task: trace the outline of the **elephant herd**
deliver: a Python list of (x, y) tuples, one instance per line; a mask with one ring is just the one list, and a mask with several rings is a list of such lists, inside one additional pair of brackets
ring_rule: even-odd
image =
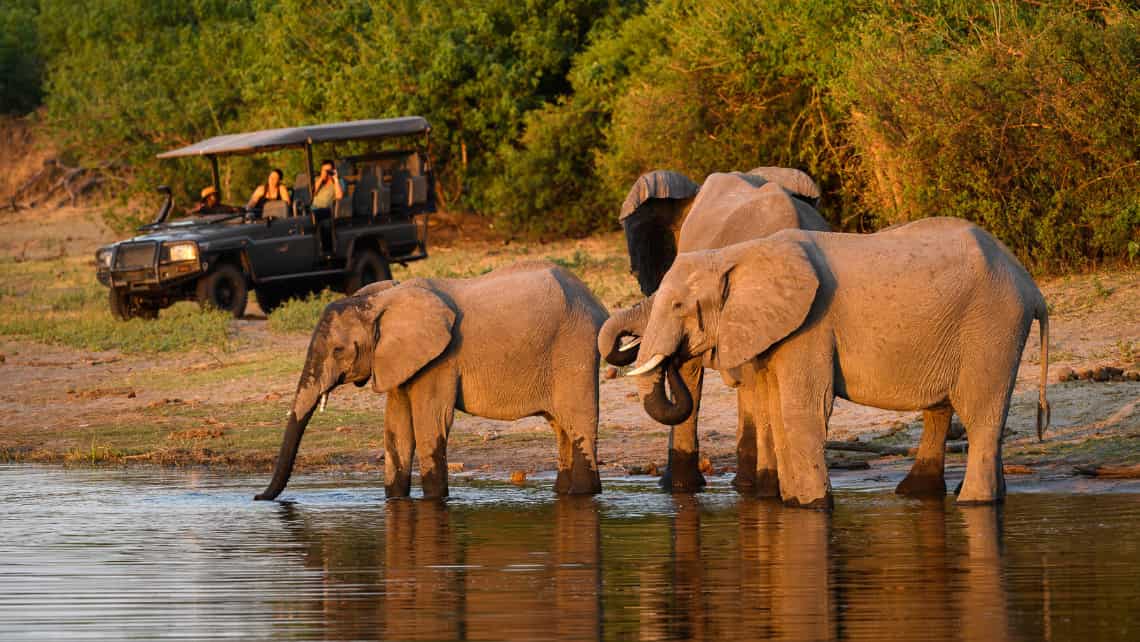
[(977, 226), (957, 218), (929, 218), (866, 235), (833, 233), (817, 209), (821, 189), (799, 170), (764, 167), (745, 172), (713, 173), (700, 186), (676, 172), (654, 171), (638, 178), (620, 210), (632, 268), (645, 299), (610, 314), (574, 274), (549, 262), (527, 261), (469, 279), (420, 279), (375, 283), (327, 306), (314, 330), (271, 483), (257, 499), (275, 499), (287, 484), (304, 430), (324, 396), (348, 381), (387, 394), (384, 435), (386, 495), (393, 498), (410, 494), (412, 456), (417, 458), (425, 498), (448, 495), (446, 445), (455, 410), (502, 421), (542, 415), (554, 428), (558, 445), (556, 493), (600, 493), (597, 453), (599, 355), (614, 366), (632, 366), (646, 414), (672, 427), (663, 486), (679, 493), (699, 490), (705, 483), (700, 471), (697, 423), (705, 368), (715, 369), (738, 394), (736, 489), (745, 494), (776, 497), (793, 506), (827, 508), (832, 500), (823, 446), (835, 397), (879, 408), (923, 412), (924, 431), (914, 466), (896, 492), (914, 496), (946, 494), (943, 465), (947, 431), (955, 412), (966, 427), (970, 445), (959, 503), (991, 503), (1003, 499), (1002, 435), (1020, 360), (1034, 318), (1040, 323), (1041, 349), (1037, 436), (1049, 422), (1044, 380), (1048, 361), (1048, 316), (1045, 301), (1029, 274), (1001, 243)]

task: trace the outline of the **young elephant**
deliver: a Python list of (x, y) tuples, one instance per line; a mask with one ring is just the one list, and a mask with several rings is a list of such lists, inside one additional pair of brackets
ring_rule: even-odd
[(275, 499), (287, 484), (303, 432), (321, 398), (337, 386), (350, 382), (363, 387), (370, 379), (375, 392), (388, 392), (385, 419), (385, 486), (388, 497), (408, 496), (411, 487), (411, 459), (417, 448), (424, 497), (447, 497), (446, 443), (455, 410), (504, 421), (539, 415), (551, 422), (559, 442), (556, 492), (578, 494), (601, 492), (596, 457), (599, 357), (594, 339), (607, 314), (584, 284), (569, 272), (548, 262), (525, 262), (470, 279), (418, 279), (398, 284), (388, 281), (367, 286), (353, 296), (328, 304), (313, 334), (271, 484), (257, 499)]
[(934, 217), (868, 236), (789, 230), (722, 249), (680, 255), (657, 291), (640, 351), (646, 358), (630, 375), (650, 375), (670, 360), (702, 357), (706, 365), (731, 375), (750, 362), (769, 392), (766, 421), (771, 424), (782, 499), (790, 505), (830, 506), (830, 487), (824, 455), (825, 433), (835, 396), (890, 410), (926, 410), (928, 439), (943, 444), (951, 411), (961, 416), (970, 437), (967, 471), (958, 502), (981, 503), (1000, 501), (1005, 491), (1000, 448), (1002, 433), (1021, 355), (1033, 318), (1039, 321), (1041, 333), (1041, 375), (1037, 426), (1039, 437), (1049, 419), (1045, 390), (1048, 332), (1046, 304), (1031, 277), (1003, 245), (979, 227), (959, 219)]

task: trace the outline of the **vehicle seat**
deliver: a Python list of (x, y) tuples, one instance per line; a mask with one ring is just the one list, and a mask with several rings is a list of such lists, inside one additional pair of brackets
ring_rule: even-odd
[(290, 205), (284, 201), (277, 200), (275, 201), (266, 201), (263, 206), (262, 211), (262, 218), (267, 220), (274, 219), (281, 219), (290, 216)]
[(292, 197), (293, 209), (293, 215), (296, 216), (300, 214), (299, 207), (307, 205), (311, 202), (311, 193), (309, 183), (309, 176), (307, 172), (303, 172), (296, 175)]
[(404, 176), (407, 183), (407, 196), (406, 205), (410, 207), (427, 202), (427, 180), (423, 173), (422, 159), (418, 153), (412, 152), (404, 160)]
[(390, 212), (391, 202), (391, 189), (381, 180), (382, 168), (376, 165), (363, 167), (353, 195), (353, 211), (355, 216), (366, 217), (384, 216)]

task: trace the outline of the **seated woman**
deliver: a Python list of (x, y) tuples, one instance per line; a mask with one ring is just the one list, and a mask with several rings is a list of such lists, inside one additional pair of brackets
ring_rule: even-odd
[(274, 167), (268, 175), (266, 183), (259, 186), (254, 190), (246, 209), (260, 210), (267, 201), (283, 201), (288, 204), (290, 201), (288, 190), (282, 185), (283, 171)]

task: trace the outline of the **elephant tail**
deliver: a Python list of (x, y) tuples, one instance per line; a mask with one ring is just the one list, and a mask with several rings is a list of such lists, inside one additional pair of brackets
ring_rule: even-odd
[(1036, 425), (1038, 440), (1042, 442), (1044, 430), (1048, 427), (1050, 419), (1050, 409), (1046, 395), (1048, 371), (1048, 349), (1049, 339), (1047, 306), (1042, 299), (1035, 312), (1035, 317), (1038, 321), (1040, 333), (1040, 369), (1039, 396)]

